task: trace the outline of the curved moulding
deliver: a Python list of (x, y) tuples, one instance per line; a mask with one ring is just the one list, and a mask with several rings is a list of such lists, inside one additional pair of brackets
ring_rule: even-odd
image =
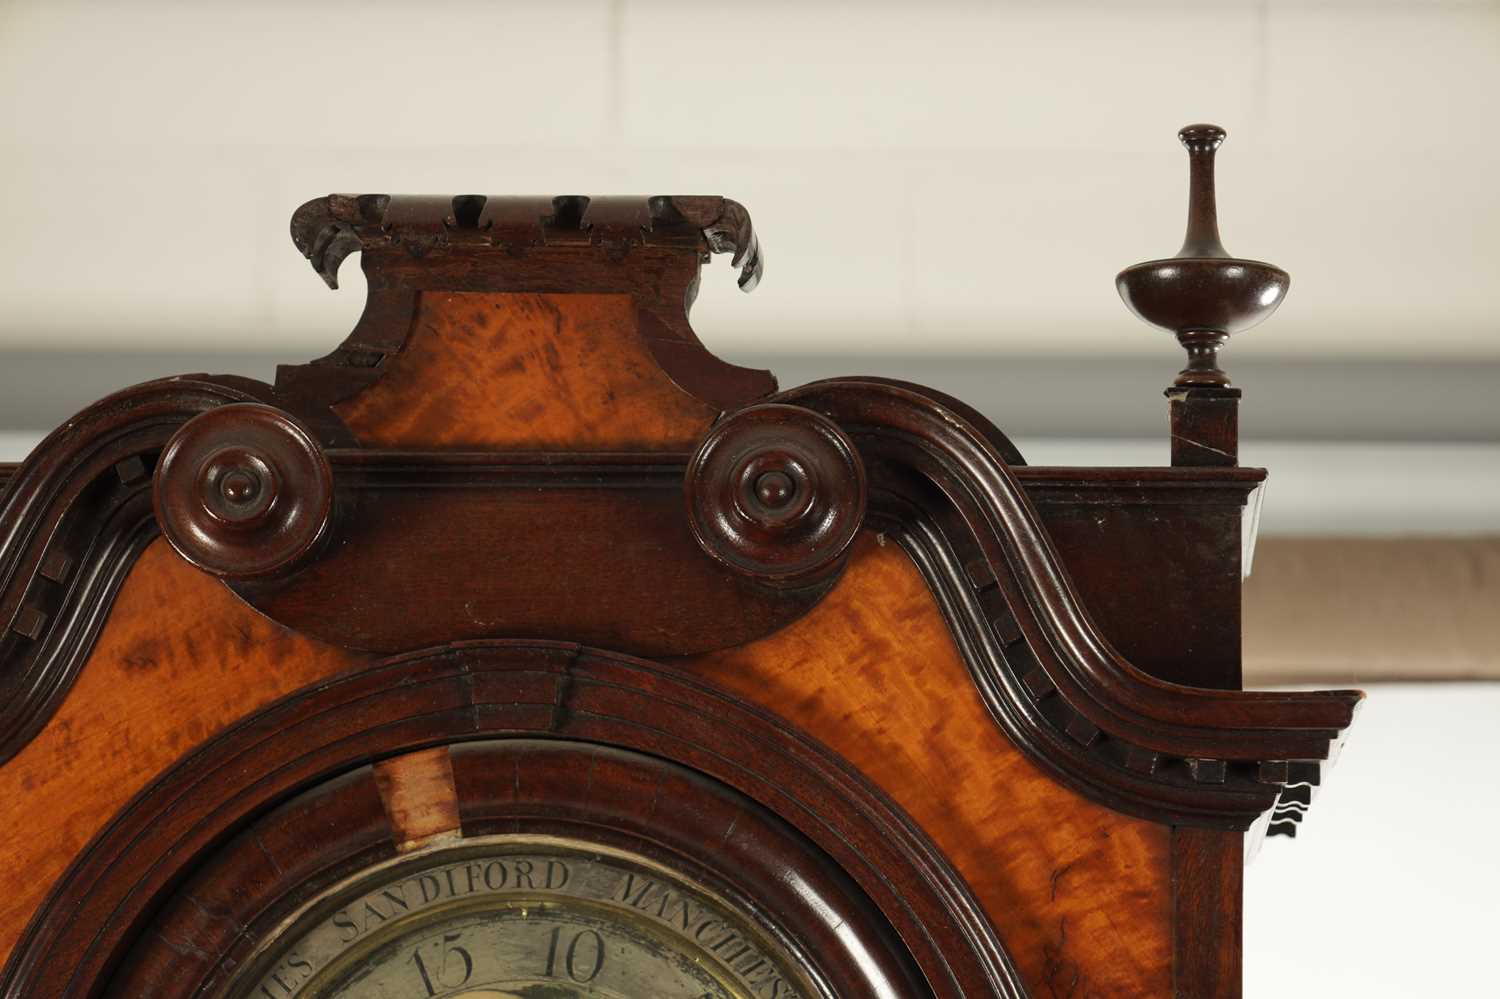
[(15, 473), (0, 496), (0, 628), (0, 755), (0, 763), (17, 753), (51, 717), (89, 653), (120, 584), (138, 554), (158, 533), (151, 503), (152, 473), (161, 450), (184, 423), (226, 404), (260, 402), (270, 397), (268, 385), (230, 376), (192, 375), (150, 382), (116, 393), (83, 411), (44, 440)]
[[(1114, 650), (1089, 617), (1033, 505), (1006, 460), (1007, 443), (917, 386), (878, 380), (834, 379), (783, 392), (774, 401), (813, 409), (837, 423), (859, 448), (869, 474), (869, 520), (899, 540), (912, 556), (937, 595), (991, 714), (1016, 743), (1059, 778), (1111, 807), (1163, 822), (1247, 829), (1275, 808), (1288, 784), (1316, 782), (1317, 762), (1331, 756), (1363, 695), (1356, 691), (1277, 693), (1208, 690), (1167, 683), (1135, 667)], [(997, 585), (976, 585), (970, 567), (981, 561)]]

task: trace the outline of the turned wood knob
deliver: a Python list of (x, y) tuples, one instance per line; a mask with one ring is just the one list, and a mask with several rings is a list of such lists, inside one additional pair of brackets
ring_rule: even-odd
[(689, 461), (684, 483), (691, 530), (700, 547), (711, 557), (735, 571), (776, 585), (793, 585), (818, 580), (840, 564), (864, 519), (866, 486), (863, 463), (849, 438), (831, 420), (809, 409), (785, 404), (761, 404), (738, 411), (716, 425), (705, 437)]
[(1215, 154), (1227, 135), (1222, 128), (1207, 123), (1184, 126), (1178, 136), (1189, 155), (1190, 185), (1187, 229), (1182, 247), (1174, 257), (1139, 263), (1123, 270), (1116, 278), (1117, 288), (1126, 305), (1144, 321), (1174, 333), (1188, 354), (1188, 363), (1175, 380), (1177, 386), (1227, 386), (1230, 380), (1218, 365), (1218, 354), (1230, 335), (1251, 328), (1268, 318), (1282, 302), (1290, 282), (1287, 272), (1268, 263), (1232, 257), (1223, 247), (1218, 230), (1214, 177)]
[(327, 530), (332, 507), (332, 472), (322, 450), (308, 430), (282, 410), (261, 404), (235, 403), (207, 411), (184, 424), (167, 443), (154, 472), (153, 499), (157, 519), (166, 538), (187, 561), (220, 577), (251, 578), (287, 571), (312, 552)]

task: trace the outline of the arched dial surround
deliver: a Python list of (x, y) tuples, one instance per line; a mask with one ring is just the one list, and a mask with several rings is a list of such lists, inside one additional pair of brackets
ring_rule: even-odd
[[(898, 934), (848, 872), (793, 827), (742, 793), (703, 772), (640, 752), (570, 739), (500, 738), (440, 745), (356, 768), (294, 796), (193, 862), (108, 979), (105, 994), (177, 999), (212, 996), (228, 999), (699, 999), (832, 999), (847, 995), (913, 999), (935, 996)], [(393, 775), (415, 760), (442, 775), (418, 809), (450, 813), (453, 827), (419, 840), (408, 839)]]
[[(689, 915), (688, 938), (744, 973), (802, 976), (779, 995), (954, 999), (1024, 995), (1004, 947), (962, 880), (911, 821), (846, 765), (767, 714), (670, 666), (559, 643), (495, 642), (426, 650), (318, 685), (266, 708), (211, 740), (149, 786), (78, 859), (34, 920), (6, 970), (0, 995), (208, 997), (245, 987), (244, 969), (297, 945), (299, 913), (401, 858), (476, 845), (533, 852), (529, 892), (545, 884), (546, 855), (537, 838), (569, 844), (619, 863), (666, 872), (679, 895), (630, 896), (639, 940)], [(452, 822), (413, 837), (386, 776), (392, 765), (425, 755), (438, 757)], [(725, 923), (747, 929), (756, 953), (703, 926), (702, 912), (672, 903), (684, 891), (724, 910)], [(244, 994), (260, 999), (293, 999), (324, 967), (309, 967), (266, 993), (259, 978)], [(605, 883), (582, 903), (607, 904), (618, 886)], [(652, 725), (641, 725), (639, 708), (646, 700), (659, 707)], [(531, 947), (527, 958), (547, 969), (547, 951)], [(585, 975), (584, 941), (575, 952), (574, 969)], [(721, 975), (725, 995), (747, 986)], [(249, 784), (227, 779), (243, 772), (264, 775)], [(459, 987), (455, 965), (444, 982)]]

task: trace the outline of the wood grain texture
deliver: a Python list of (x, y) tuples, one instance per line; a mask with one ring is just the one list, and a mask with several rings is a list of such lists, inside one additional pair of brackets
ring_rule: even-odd
[(399, 851), (404, 852), (423, 847), (442, 837), (458, 834), (461, 824), (453, 769), (448, 746), (439, 746), (380, 761), (372, 769)]
[[(1155, 682), (1111, 647), (1093, 625), (1021, 483), (994, 444), (918, 386), (850, 378), (819, 382), (780, 394), (773, 401), (805, 406), (832, 418), (857, 441), (871, 478), (871, 518), (898, 526), (929, 516), (956, 516), (960, 522), (944, 529), (949, 557), (963, 547), (977, 548), (986, 585), (992, 576), (1049, 682), (1068, 704), (1111, 739), (1178, 759), (1205, 758), (1250, 762), (1284, 759), (1326, 759), (1362, 696), (1357, 690), (1290, 693), (1205, 690)], [(1238, 813), (1229, 820), (1244, 829), (1271, 804), (1258, 782), (1245, 781), (1235, 791), (1251, 805), (1249, 813), (1218, 799), (1194, 807)], [(1155, 796), (1157, 788), (1129, 785), (1118, 773), (1099, 772), (1100, 780), (1111, 783), (1112, 804), (1129, 795)], [(894, 493), (918, 513), (906, 517), (873, 498), (880, 490)], [(963, 571), (973, 577), (972, 555), (960, 555)], [(1188, 825), (1203, 821), (1204, 815), (1182, 813)], [(1080, 770), (1096, 761), (1074, 759)], [(956, 565), (942, 573), (952, 579)], [(888, 472), (873, 471), (883, 461)]]
[[(291, 691), (363, 661), (361, 656), (302, 638), (265, 619), (234, 597), (222, 584), (188, 565), (160, 538), (143, 553), (122, 587), (112, 614), (69, 696), (41, 734), (0, 770), (0, 826), (8, 831), (0, 843), (0, 870), (25, 873), (7, 878), (8, 890), (0, 895), (0, 955), (8, 955), (35, 908), (75, 855), (139, 789), (182, 754), (243, 715)], [(44, 817), (46, 834), (26, 833)], [(169, 614), (174, 627), (162, 627)]]
[(1169, 828), (1114, 813), (1054, 783), (1011, 744), (986, 712), (934, 600), (907, 555), (869, 534), (862, 535), (841, 583), (809, 615), (778, 634), (741, 648), (697, 657), (693, 663), (726, 687), (777, 711), (853, 762), (921, 825), (969, 883), (995, 925), (1034, 996), (1168, 995), (1172, 988), (1172, 923), (1166, 886), (1170, 863)]
[[(224, 730), (172, 767), (115, 816), (57, 884), (4, 971), (0, 991), (7, 999), (95, 996), (110, 977), (118, 952), (150, 926), (165, 895), (222, 843), (265, 813), (311, 786), (365, 764), (456, 740), (542, 738), (614, 747), (681, 764), (750, 797), (789, 822), (859, 885), (887, 920), (929, 983), (933, 999), (1019, 998), (1025, 994), (1008, 953), (958, 873), (890, 799), (844, 761), (783, 720), (681, 669), (560, 642), (468, 642), (397, 657), (308, 686)], [(674, 821), (674, 833), (686, 831), (675, 810), (697, 807), (669, 787), (627, 779), (618, 802), (653, 827)], [(499, 766), (501, 801), (527, 792), (546, 816), (569, 812), (567, 789), (553, 776), (519, 777), (515, 764)], [(691, 837), (712, 859), (705, 866), (737, 866), (731, 841), (701, 829)], [(589, 779), (600, 775), (584, 755), (573, 769), (572, 790), (586, 801), (616, 797)], [(903, 989), (833, 987), (836, 996), (910, 995)], [(472, 789), (454, 753), (454, 772), (461, 803)], [(799, 893), (809, 876), (793, 873), (787, 878)], [(666, 846), (669, 834), (651, 837)]]
[(496, 638), (558, 638), (637, 655), (658, 656), (689, 654), (733, 646), (772, 632), (807, 609), (832, 583), (831, 575), (788, 590), (773, 590), (706, 557), (694, 539), (684, 510), (681, 463), (642, 455), (643, 463), (625, 464), (630, 455), (595, 455), (576, 462), (535, 452), (496, 464), (446, 451), (439, 462), (412, 455), (362, 462), (359, 451), (335, 456), (340, 513), (319, 558), (291, 577), (230, 582), (235, 591), (268, 617), (325, 642), (373, 652), (393, 653), (456, 641)]
[(419, 294), (412, 330), (401, 353), (387, 360), (381, 380), (334, 408), (364, 446), (448, 449), (688, 450), (715, 419), (717, 410), (675, 385), (662, 370), (641, 337), (634, 298), (621, 294), (516, 294), (432, 291)]
[(326, 888), (396, 855), (386, 814), (370, 767), (360, 767), (316, 786), (274, 808), (220, 846), (204, 863), (189, 873), (153, 915), (148, 929), (135, 939), (107, 987), (106, 996), (176, 999), (221, 995), (228, 979), (270, 932), (296, 908)]
[(1246, 494), (1257, 484), (1237, 468), (1217, 482), (1185, 476), (1174, 481), (1111, 482), (1102, 475), (1057, 475), (1065, 470), (1026, 469), (1020, 475), (1091, 616), (1113, 645), (1133, 664), (1159, 678), (1188, 686), (1234, 689), (1240, 688), (1240, 612), (1242, 527)]
[(1185, 998), (1212, 997), (1216, 999), (1239, 999), (1242, 992), (1242, 927), (1241, 914), (1244, 861), (1242, 832), (1180, 827), (1172, 831), (1171, 883), (1174, 900), (1174, 995)]
[(0, 724), (0, 759), (8, 760), (41, 729), (63, 698), (96, 639), (109, 606), (126, 572), (157, 528), (151, 512), (151, 471), (156, 455), (178, 427), (206, 411), (228, 403), (264, 401), (268, 386), (235, 376), (183, 376), (144, 383), (116, 393), (83, 410), (42, 440), (0, 494), (0, 629)]

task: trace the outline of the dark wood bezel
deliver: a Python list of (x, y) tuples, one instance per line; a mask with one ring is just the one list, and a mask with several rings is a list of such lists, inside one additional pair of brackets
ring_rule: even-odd
[(332, 777), (272, 807), (266, 814), (255, 818), (199, 862), (179, 872), (181, 883), (153, 914), (107, 981), (92, 989), (80, 988), (80, 993), (172, 999), (215, 995), (251, 951), (303, 902), (360, 871), (398, 855), (372, 766), (364, 765)]

